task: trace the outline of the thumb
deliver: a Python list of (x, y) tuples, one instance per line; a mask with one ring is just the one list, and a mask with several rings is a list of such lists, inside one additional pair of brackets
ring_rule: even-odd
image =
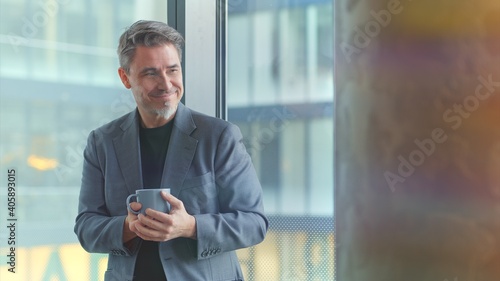
[(161, 194), (164, 200), (165, 200), (171, 205), (171, 209), (176, 209), (183, 208), (183, 205), (182, 201), (181, 201), (169, 193), (163, 192)]

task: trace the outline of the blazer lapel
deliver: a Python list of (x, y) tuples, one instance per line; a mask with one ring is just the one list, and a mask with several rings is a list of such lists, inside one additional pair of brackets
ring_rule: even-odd
[(179, 103), (175, 118), (163, 172), (162, 176), (161, 185), (164, 188), (170, 188), (173, 196), (178, 197), (180, 190), (193, 159), (198, 141), (190, 135), (196, 128), (190, 112), (182, 103)]
[(119, 126), (124, 132), (113, 139), (116, 155), (120, 169), (125, 180), (129, 193), (135, 193), (136, 189), (143, 189), (142, 175), (141, 162), (139, 140), (138, 114), (136, 109), (135, 111), (130, 113), (123, 123)]

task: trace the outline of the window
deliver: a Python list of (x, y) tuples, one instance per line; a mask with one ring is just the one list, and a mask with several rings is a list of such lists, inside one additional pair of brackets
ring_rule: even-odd
[(227, 91), (228, 119), (241, 128), (246, 146), (252, 158), (263, 187), (265, 208), (270, 218), (270, 229), (265, 241), (255, 247), (239, 251), (248, 280), (334, 280), (333, 195), (333, 14), (332, 1), (228, 1), (228, 22)]
[[(76, 216), (82, 168), (82, 154), (89, 131), (133, 109), (135, 105), (132, 95), (122, 86), (117, 74), (118, 62), (116, 51), (118, 38), (124, 28), (139, 19), (167, 20), (167, 1), (158, 0), (96, 1), (45, 0), (41, 1), (19, 0), (0, 0), (0, 136), (0, 157), (2, 180), (0, 221), (7, 222), (6, 213), (3, 207), (6, 201), (5, 195), (8, 169), (15, 169), (17, 176), (17, 197), (16, 216), (18, 223), (16, 236), (18, 269), (15, 280), (102, 280), (106, 265), (106, 255), (88, 254), (81, 248), (73, 231), (74, 221)], [(0, 280), (10, 280), (7, 270), (4, 238), (6, 234), (4, 226), (1, 231)]]
[[(21, 280), (102, 280), (108, 255), (88, 254), (81, 248), (73, 231), (82, 171), (82, 153), (91, 130), (132, 110), (136, 106), (132, 96), (122, 85), (117, 74), (118, 62), (116, 51), (118, 37), (124, 28), (140, 18), (167, 21), (167, 0), (84, 1), (53, 0), (0, 0), (0, 161), (3, 186), (6, 182), (6, 169), (15, 169), (17, 173), (17, 204), (16, 214), (19, 224), (17, 232), (19, 270), (16, 276)], [(333, 7), (331, 0), (260, 0), (254, 1), (228, 0), (227, 45), (227, 119), (239, 126), (263, 186), (266, 211), (271, 223), (268, 235), (262, 244), (237, 251), (247, 280), (334, 280), (333, 191)], [(193, 86), (201, 76), (186, 74), (186, 105), (196, 101), (198, 92)], [(214, 46), (206, 47), (196, 56), (196, 44), (191, 44), (185, 49), (186, 63), (196, 61)], [(6, 255), (0, 256), (0, 280), (8, 279)], [(195, 29), (190, 23), (197, 20), (189, 13), (185, 13), (186, 29)], [(198, 63), (197, 72), (213, 65)], [(196, 9), (193, 3), (186, 2), (187, 9)], [(0, 220), (6, 222), (6, 214), (2, 210)], [(6, 188), (0, 191), (3, 203)], [(177, 15), (181, 25), (184, 16)], [(211, 36), (201, 32), (195, 36)], [(212, 81), (201, 86), (216, 85)], [(197, 100), (206, 103), (206, 96)], [(0, 236), (6, 237), (4, 228)]]

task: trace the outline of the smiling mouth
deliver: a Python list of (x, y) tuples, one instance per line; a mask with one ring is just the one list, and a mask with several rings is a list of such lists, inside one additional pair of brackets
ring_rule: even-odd
[(169, 92), (164, 92), (160, 94), (155, 94), (151, 95), (151, 97), (156, 98), (164, 98), (169, 97), (176, 94), (178, 92), (176, 91), (173, 91)]

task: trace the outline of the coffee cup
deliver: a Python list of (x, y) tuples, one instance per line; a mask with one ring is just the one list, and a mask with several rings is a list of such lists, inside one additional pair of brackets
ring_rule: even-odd
[[(148, 208), (165, 213), (168, 213), (170, 210), (170, 204), (161, 196), (161, 192), (166, 192), (167, 194), (171, 193), (169, 188), (161, 188), (159, 189), (142, 189), (136, 190), (136, 194), (131, 194), (126, 198), (127, 207), (129, 211), (136, 215), (141, 214), (145, 215), (145, 210)], [(134, 211), (130, 206), (131, 201), (133, 197), (136, 197), (136, 201), (142, 205), (140, 211)]]

